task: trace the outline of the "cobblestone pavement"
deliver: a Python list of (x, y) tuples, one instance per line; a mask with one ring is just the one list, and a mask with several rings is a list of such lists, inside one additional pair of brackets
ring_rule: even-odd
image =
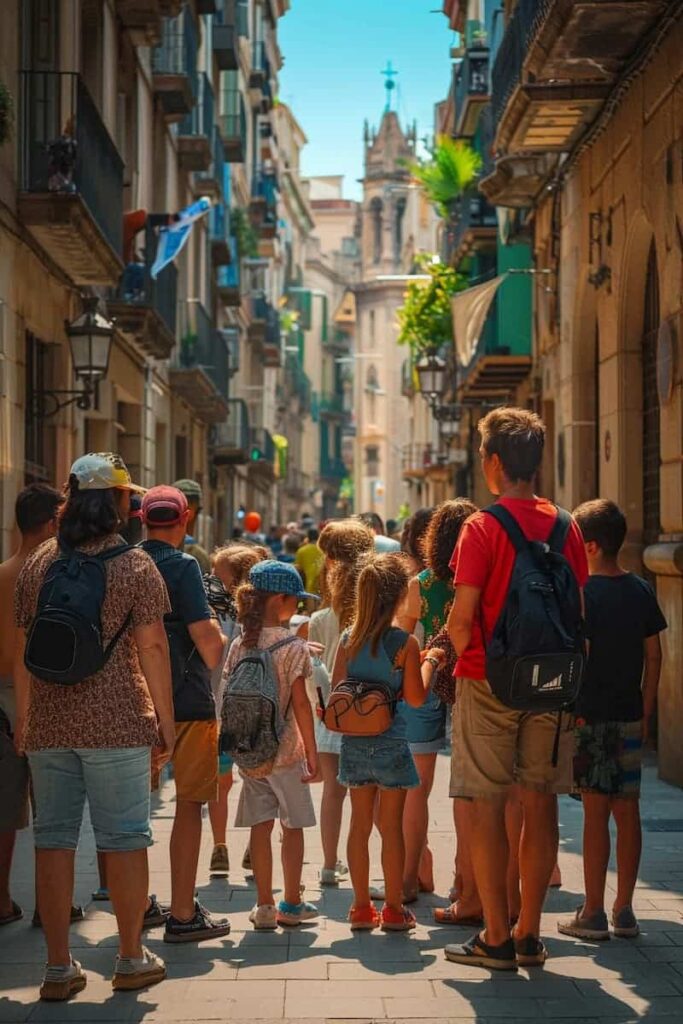
[[(643, 803), (645, 854), (635, 906), (644, 932), (638, 939), (589, 944), (558, 936), (555, 923), (579, 904), (582, 890), (580, 854), (581, 808), (574, 800), (561, 800), (561, 864), (564, 888), (549, 895), (543, 927), (551, 957), (545, 968), (521, 970), (515, 975), (496, 975), (446, 962), (441, 951), (445, 942), (468, 937), (466, 930), (439, 928), (431, 923), (431, 908), (445, 903), (443, 896), (422, 897), (417, 907), (418, 927), (413, 935), (352, 934), (344, 920), (351, 900), (349, 884), (321, 893), (316, 880), (320, 854), (317, 830), (308, 831), (304, 875), (308, 897), (318, 900), (323, 917), (313, 928), (256, 934), (246, 920), (255, 892), (239, 867), (247, 833), (232, 831), (228, 841), (235, 869), (228, 881), (209, 878), (210, 831), (206, 822), (199, 877), (200, 898), (210, 909), (229, 914), (233, 928), (229, 938), (196, 946), (164, 946), (159, 931), (149, 933), (149, 946), (167, 959), (169, 980), (145, 993), (112, 993), (109, 979), (117, 940), (110, 905), (90, 902), (90, 891), (97, 886), (91, 828), (86, 828), (77, 863), (77, 897), (87, 908), (86, 919), (72, 929), (73, 950), (88, 972), (88, 987), (69, 1004), (47, 1005), (36, 1001), (45, 950), (40, 932), (29, 925), (33, 906), (33, 859), (30, 832), (22, 834), (15, 859), (14, 896), (24, 907), (26, 920), (0, 930), (0, 1022), (122, 1022), (285, 1021), (328, 1022), (389, 1020), (399, 1022), (526, 1022), (538, 1018), (575, 1022), (623, 1024), (665, 1016), (683, 1022), (683, 793), (658, 781), (653, 767), (647, 769)], [(440, 757), (431, 811), (431, 841), (434, 849), (438, 892), (446, 893), (451, 882), (453, 847), (450, 803), (447, 798), (447, 757)], [(169, 897), (168, 844), (173, 812), (173, 783), (167, 784), (154, 812), (155, 845), (151, 851), (152, 890), (163, 900)], [(373, 837), (375, 874), (379, 864), (377, 842)], [(233, 789), (232, 812), (236, 806), (237, 784)]]

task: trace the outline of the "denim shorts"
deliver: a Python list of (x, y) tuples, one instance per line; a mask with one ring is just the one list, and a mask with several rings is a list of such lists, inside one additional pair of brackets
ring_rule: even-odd
[(419, 778), (408, 743), (405, 739), (387, 738), (382, 736), (366, 738), (343, 736), (342, 740), (339, 767), (338, 782), (345, 787), (352, 788), (368, 785), (374, 785), (381, 789), (407, 789), (419, 786)]
[(101, 852), (127, 852), (146, 848), (152, 844), (150, 824), (150, 799), (151, 763), (149, 747), (76, 749), (51, 749), (28, 753), (35, 799), (34, 843), (38, 849), (77, 849), (85, 802), (87, 796), (97, 850)]

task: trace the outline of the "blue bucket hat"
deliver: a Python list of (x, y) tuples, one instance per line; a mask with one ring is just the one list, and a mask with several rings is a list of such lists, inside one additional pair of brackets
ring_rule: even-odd
[(300, 575), (292, 565), (274, 560), (266, 560), (253, 566), (249, 573), (249, 581), (257, 590), (269, 593), (295, 596), (299, 599), (308, 599), (319, 600), (319, 596), (308, 592), (303, 589)]

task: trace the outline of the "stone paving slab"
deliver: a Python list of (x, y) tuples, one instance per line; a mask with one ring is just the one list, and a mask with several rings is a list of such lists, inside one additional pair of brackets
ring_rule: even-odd
[[(443, 956), (443, 945), (466, 938), (470, 932), (433, 924), (432, 909), (446, 903), (444, 895), (451, 883), (454, 848), (451, 809), (447, 796), (448, 761), (439, 757), (430, 826), (438, 894), (422, 897), (416, 907), (418, 926), (412, 935), (352, 934), (345, 920), (352, 897), (348, 883), (321, 891), (316, 877), (321, 854), (318, 830), (307, 831), (304, 876), (308, 898), (317, 902), (324, 916), (314, 926), (296, 930), (255, 933), (247, 920), (254, 898), (253, 882), (236, 866), (229, 879), (209, 879), (210, 832), (206, 821), (198, 882), (199, 898), (212, 910), (230, 916), (231, 936), (199, 945), (164, 945), (160, 931), (149, 932), (145, 942), (167, 961), (169, 980), (145, 993), (112, 993), (110, 983), (117, 939), (110, 904), (89, 902), (98, 880), (91, 828), (86, 823), (76, 869), (76, 898), (87, 906), (86, 920), (72, 927), (72, 947), (88, 973), (88, 987), (67, 1005), (45, 1005), (36, 1001), (45, 953), (41, 932), (29, 926), (33, 905), (33, 857), (30, 830), (19, 836), (12, 893), (25, 909), (27, 920), (0, 931), (0, 1024), (83, 1022), (200, 1024), (211, 1021), (324, 1024), (356, 1024), (392, 1021), (401, 1024), (495, 1024), (547, 1019), (556, 1024), (625, 1024), (662, 1018), (683, 1022), (683, 877), (680, 834), (645, 833), (645, 852), (636, 901), (643, 932), (639, 939), (593, 944), (558, 935), (556, 922), (571, 914), (582, 899), (581, 808), (575, 801), (561, 800), (561, 863), (564, 887), (549, 894), (542, 927), (551, 958), (544, 969), (521, 970), (516, 974), (490, 974), (473, 967), (449, 964)], [(168, 847), (173, 811), (173, 784), (167, 784), (154, 806), (155, 845), (150, 852), (151, 888), (163, 900), (169, 898)], [(683, 793), (658, 781), (651, 767), (645, 773), (648, 817), (683, 818)], [(233, 864), (240, 865), (247, 833), (231, 831), (229, 841)], [(373, 873), (379, 882), (379, 845), (373, 835)], [(237, 802), (238, 782), (231, 797), (231, 822)], [(614, 893), (615, 877), (610, 871), (607, 897)]]

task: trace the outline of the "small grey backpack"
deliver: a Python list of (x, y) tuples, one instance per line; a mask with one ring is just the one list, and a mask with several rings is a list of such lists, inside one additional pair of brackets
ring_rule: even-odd
[(244, 773), (253, 777), (261, 777), (270, 774), (277, 754), (289, 705), (283, 717), (280, 710), (279, 689), (276, 667), (272, 655), (275, 651), (296, 641), (297, 637), (291, 636), (282, 639), (269, 648), (249, 650), (236, 664), (226, 681), (221, 710), (221, 751), (230, 755), (237, 765)]

